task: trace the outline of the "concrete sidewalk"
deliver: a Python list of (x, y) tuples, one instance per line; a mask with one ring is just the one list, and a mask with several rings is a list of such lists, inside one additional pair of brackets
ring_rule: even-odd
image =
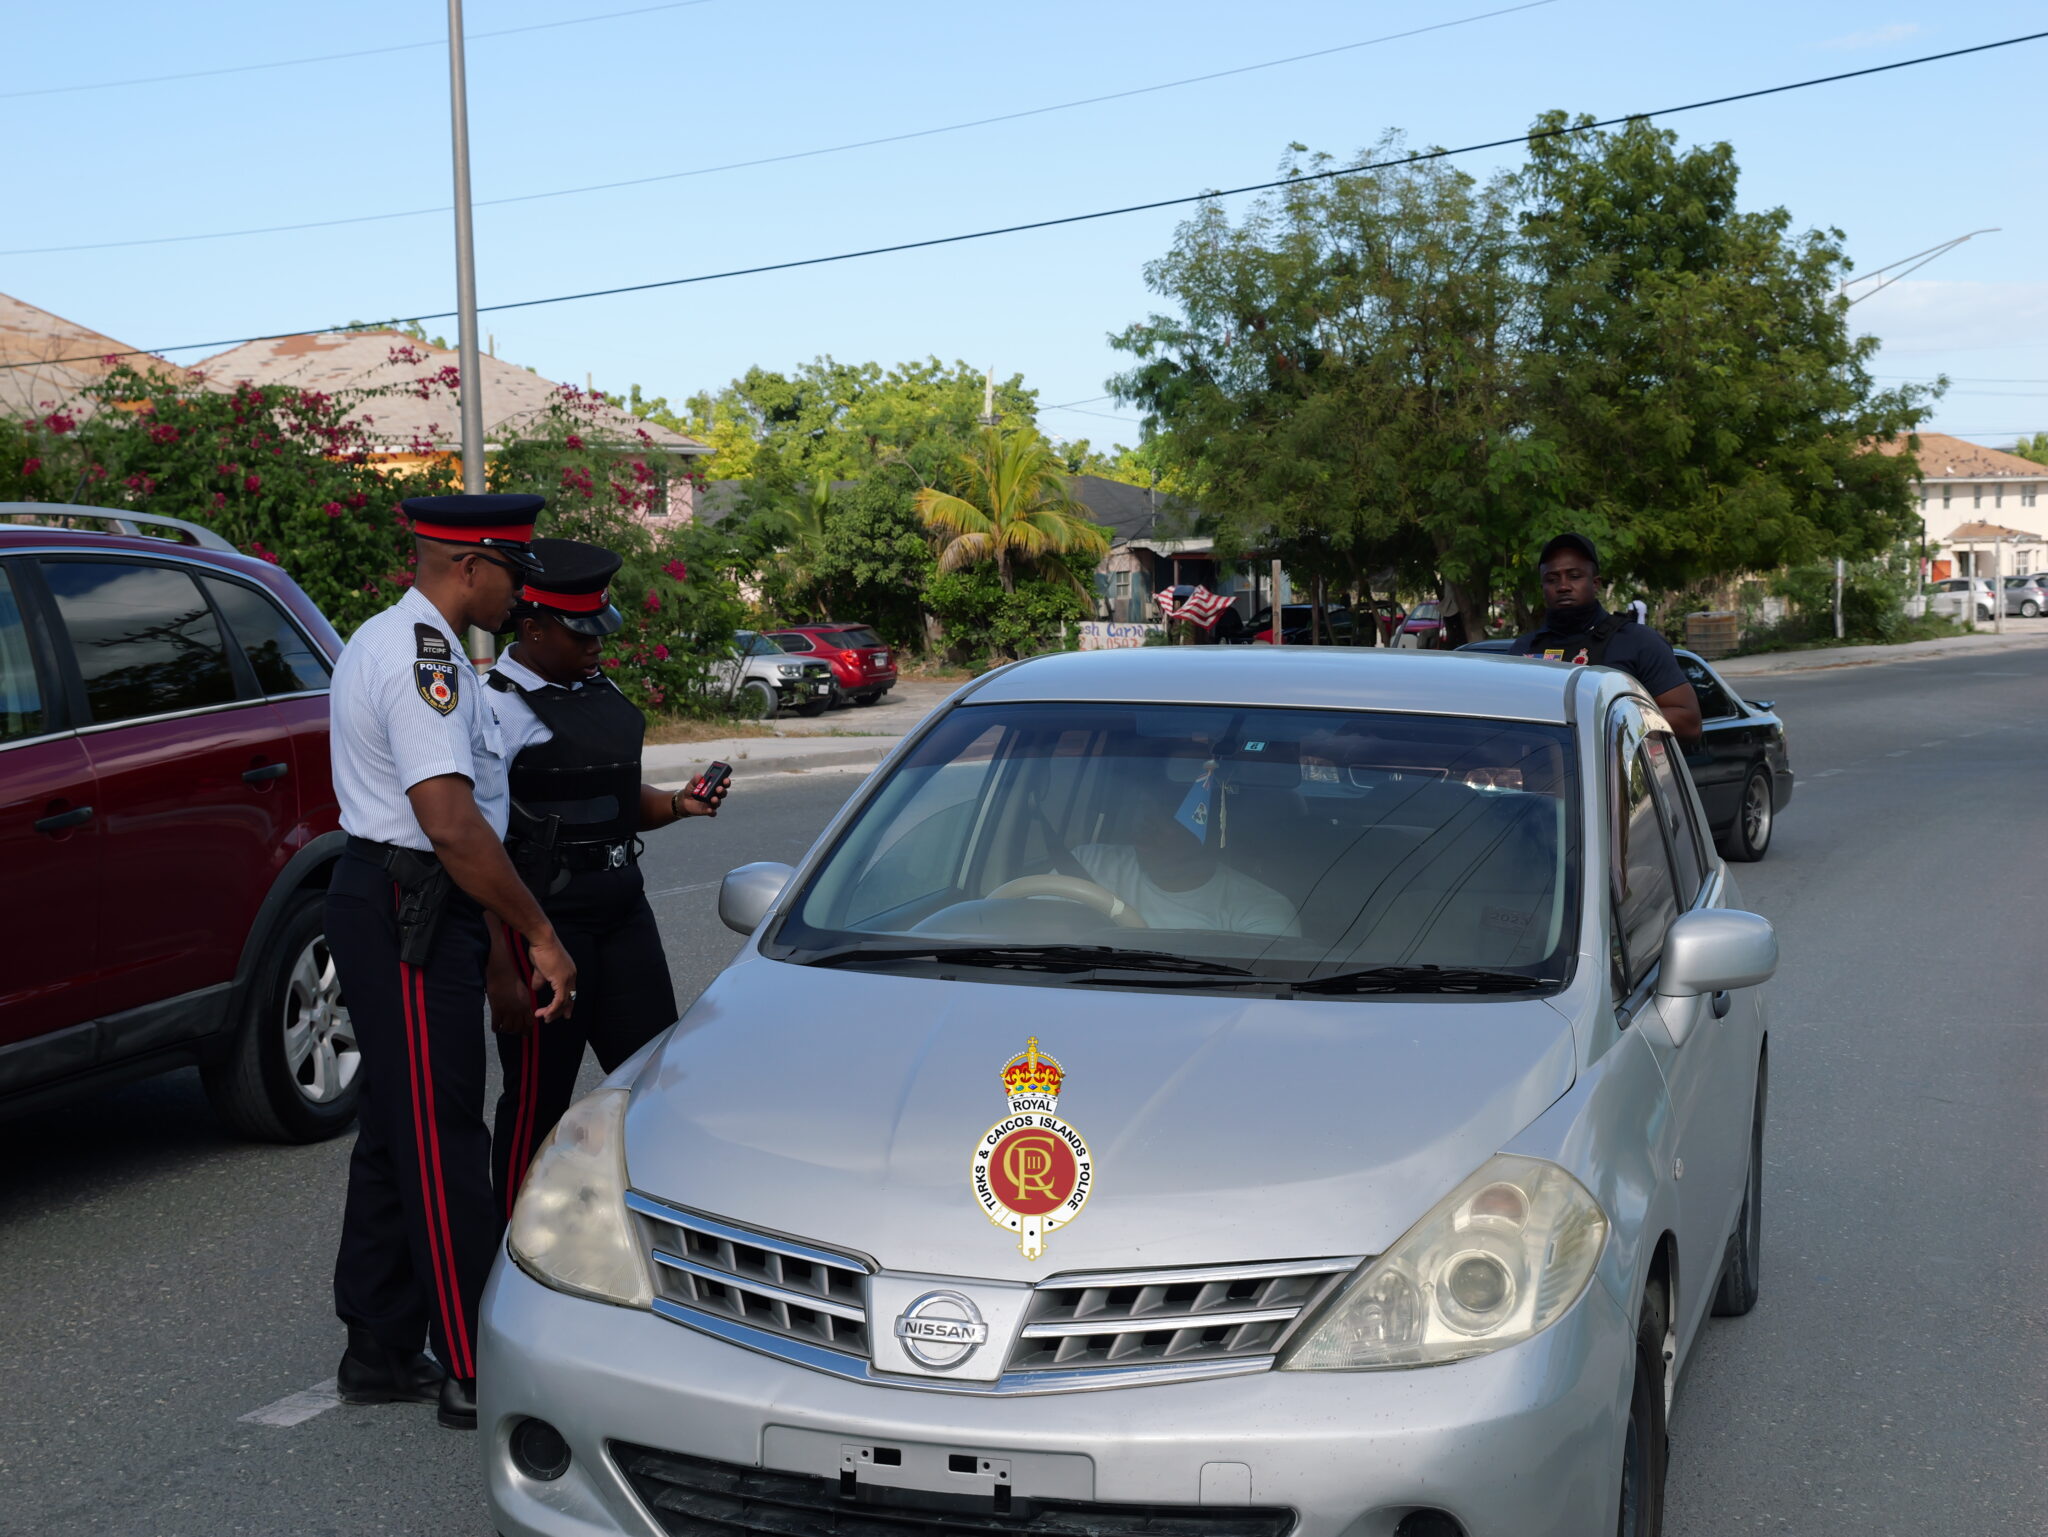
[(793, 736), (789, 737), (751, 737), (648, 746), (642, 753), (643, 774), (647, 782), (667, 790), (690, 782), (710, 761), (723, 761), (733, 766), (736, 780), (750, 774), (805, 771), (817, 769), (872, 769), (903, 740), (901, 736), (851, 737)]
[[(2048, 646), (2048, 621), (2036, 620), (2027, 630), (2018, 632), (2011, 628), (2003, 636), (1987, 633), (1889, 645), (1844, 646), (1724, 659), (1712, 664), (1718, 672), (1729, 678), (1766, 676), (1838, 668), (1930, 660), (1960, 654), (1989, 654)], [(2009, 627), (2027, 623), (2019, 620), (2008, 620)]]

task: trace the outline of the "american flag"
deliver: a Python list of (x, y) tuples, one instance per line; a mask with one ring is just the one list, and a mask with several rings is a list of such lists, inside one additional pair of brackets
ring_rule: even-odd
[(1187, 620), (1205, 630), (1212, 629), (1223, 611), (1231, 606), (1232, 599), (1212, 593), (1198, 584), (1186, 598), (1177, 604), (1169, 591), (1157, 595), (1156, 601), (1163, 617), (1169, 621), (1178, 618)]

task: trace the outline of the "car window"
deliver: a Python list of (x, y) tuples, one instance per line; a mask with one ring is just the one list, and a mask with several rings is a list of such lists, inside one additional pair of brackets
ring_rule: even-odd
[(1618, 917), (1625, 969), (1624, 983), (1629, 992), (1640, 985), (1661, 957), (1666, 931), (1678, 913), (1674, 876), (1651, 783), (1650, 756), (1646, 742), (1626, 747), (1619, 790), (1622, 797), (1621, 837), (1617, 855), (1620, 885)]
[(833, 639), (839, 646), (847, 648), (857, 648), (878, 647), (884, 644), (872, 630), (864, 628), (853, 628), (834, 632)]
[(814, 645), (810, 638), (796, 633), (771, 637), (784, 652), (793, 653), (807, 653), (815, 651)]
[(324, 660), (275, 601), (249, 587), (222, 578), (206, 577), (203, 582), (252, 668), (259, 686), (267, 696), (324, 690), (331, 674)]
[(1674, 860), (1675, 902), (1680, 911), (1689, 908), (1699, 893), (1707, 866), (1692, 816), (1690, 800), (1680, 776), (1683, 771), (1675, 743), (1669, 735), (1659, 733), (1649, 738), (1646, 744), (1658, 808)]
[(1703, 663), (1689, 656), (1679, 656), (1677, 660), (1682, 671), (1694, 689), (1701, 711), (1702, 719), (1708, 721), (1734, 717), (1740, 713), (1732, 697)]
[[(1023, 702), (953, 709), (923, 738), (854, 817), (772, 937), (773, 952), (795, 959), (881, 940), (972, 939), (995, 944), (1069, 942), (1221, 961), (1284, 982), (1379, 967), (1503, 969), (1537, 987), (1562, 983), (1576, 937), (1576, 762), (1569, 728), (1491, 719), (1232, 706)], [(1057, 969), (1031, 978), (1041, 986), (1071, 985)]]
[(49, 561), (43, 563), (44, 576), (55, 601), (84, 685), (90, 721), (99, 724), (231, 703), (236, 689), (220, 628), (197, 584), (186, 571), (168, 566), (114, 561)]
[(42, 701), (26, 626), (8, 573), (0, 570), (0, 743), (38, 735), (45, 729)]

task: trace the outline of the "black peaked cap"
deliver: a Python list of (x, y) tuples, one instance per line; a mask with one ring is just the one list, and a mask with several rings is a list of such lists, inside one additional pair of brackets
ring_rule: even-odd
[(619, 610), (605, 599), (606, 589), (623, 564), (623, 558), (614, 551), (582, 541), (544, 537), (533, 542), (533, 552), (543, 564), (544, 572), (529, 579), (521, 601), (548, 614), (572, 630), (590, 635), (608, 635), (620, 629), (624, 622)]

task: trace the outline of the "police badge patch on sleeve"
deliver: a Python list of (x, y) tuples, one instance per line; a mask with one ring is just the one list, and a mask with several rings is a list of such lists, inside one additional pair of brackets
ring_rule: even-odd
[(434, 626), (422, 623), (415, 625), (417, 656), (415, 664), (415, 681), (417, 690), (424, 701), (443, 716), (451, 715), (459, 700), (459, 669), (446, 636)]

